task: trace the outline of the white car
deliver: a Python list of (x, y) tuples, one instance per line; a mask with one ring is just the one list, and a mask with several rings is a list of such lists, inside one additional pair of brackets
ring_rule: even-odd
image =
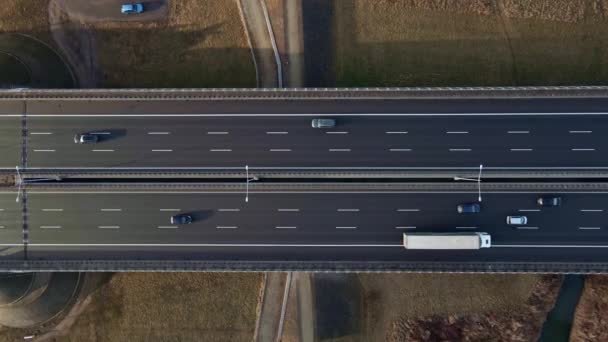
[(525, 216), (507, 216), (506, 221), (508, 225), (526, 225), (527, 223), (527, 217)]

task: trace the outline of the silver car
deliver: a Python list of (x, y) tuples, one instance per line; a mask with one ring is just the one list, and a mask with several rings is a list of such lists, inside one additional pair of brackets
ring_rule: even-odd
[(312, 120), (312, 127), (315, 128), (331, 128), (335, 127), (336, 123), (336, 119), (324, 118), (317, 118)]
[(83, 134), (76, 134), (74, 137), (74, 143), (79, 144), (94, 144), (98, 142), (99, 141), (99, 137), (95, 134), (85, 133), (81, 133)]
[(525, 216), (507, 216), (506, 221), (508, 225), (526, 225), (527, 223), (527, 217)]

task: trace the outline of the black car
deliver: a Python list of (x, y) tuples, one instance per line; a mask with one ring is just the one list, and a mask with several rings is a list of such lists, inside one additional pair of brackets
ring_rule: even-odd
[(559, 207), (561, 204), (561, 197), (557, 196), (542, 196), (537, 199), (537, 201), (538, 205), (544, 207)]
[(464, 214), (471, 213), (479, 213), (481, 208), (480, 204), (478, 203), (465, 203), (458, 205), (457, 208), (458, 213)]
[(185, 214), (180, 214), (172, 216), (170, 220), (171, 224), (176, 224), (180, 225), (185, 224), (189, 224), (193, 222), (193, 220), (192, 216)]

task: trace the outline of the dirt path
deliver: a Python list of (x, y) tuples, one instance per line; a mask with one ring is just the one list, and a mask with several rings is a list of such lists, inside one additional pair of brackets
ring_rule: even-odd
[(252, 51), (256, 70), (258, 87), (267, 88), (273, 88), (280, 87), (279, 74), (277, 71), (277, 64), (275, 58), (275, 52), (273, 48), (273, 41), (272, 32), (269, 31), (269, 25), (267, 25), (265, 8), (260, 0), (236, 0), (239, 6), (241, 15)]
[(63, 52), (75, 73), (80, 88), (95, 88), (99, 83), (99, 77), (100, 73), (94, 34), (89, 30), (85, 24), (70, 17), (68, 13), (64, 10), (64, 4), (63, 0), (50, 0), (48, 9), (49, 15), (49, 22), (53, 38)]

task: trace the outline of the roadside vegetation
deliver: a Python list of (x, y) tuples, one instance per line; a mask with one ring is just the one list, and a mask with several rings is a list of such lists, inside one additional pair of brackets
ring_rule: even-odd
[(604, 275), (588, 275), (586, 277), (583, 292), (579, 300), (576, 311), (571, 330), (570, 341), (575, 342), (583, 342), (608, 341), (608, 319), (605, 314), (608, 310), (608, 276)]
[(236, 2), (220, 0), (181, 0), (170, 2), (170, 11), (168, 20), (151, 23), (129, 22), (92, 24), (96, 34), (99, 58), (103, 74), (102, 87), (256, 87), (255, 70)]
[(488, 1), (479, 0), (445, 1), (356, 0), (338, 1), (334, 2), (334, 67), (337, 86), (512, 86), (539, 85), (599, 85), (608, 83), (608, 67), (605, 62), (608, 55), (608, 26), (606, 6), (595, 0), (510, 0)]
[(2, 0), (0, 8), (0, 33), (21, 33), (31, 35), (49, 44), (53, 43), (49, 30), (48, 11), (48, 0)]
[(258, 295), (262, 280), (261, 273), (151, 273), (117, 273), (93, 295), (92, 301), (61, 340), (66, 342), (127, 341), (131, 342), (164, 341), (251, 341), (255, 327)]

